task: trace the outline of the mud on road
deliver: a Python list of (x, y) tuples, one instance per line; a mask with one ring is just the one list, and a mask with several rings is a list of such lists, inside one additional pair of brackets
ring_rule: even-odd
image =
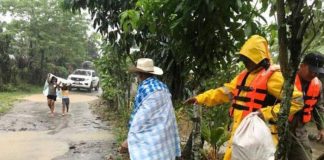
[(56, 108), (54, 117), (50, 116), (45, 96), (41, 95), (32, 95), (25, 97), (23, 101), (18, 103), (7, 113), (0, 117), (0, 151), (1, 149), (0, 160), (19, 160), (23, 159), (28, 160), (97, 160), (106, 159), (106, 156), (114, 152), (115, 142), (109, 122), (104, 122), (97, 116), (92, 113), (89, 108), (89, 103), (97, 100), (98, 98), (96, 94), (81, 93), (73, 92), (70, 97), (70, 112), (64, 116), (61, 115), (62, 104), (60, 99), (55, 104)]

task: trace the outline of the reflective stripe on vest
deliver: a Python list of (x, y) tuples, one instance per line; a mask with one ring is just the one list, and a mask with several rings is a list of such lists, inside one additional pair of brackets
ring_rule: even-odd
[[(242, 84), (243, 80), (248, 76), (249, 76), (247, 71), (245, 70), (240, 73), (237, 80), (237, 84), (236, 88), (233, 92), (233, 102), (231, 107), (230, 108), (230, 116), (233, 116), (233, 113), (234, 109), (243, 110), (243, 113), (242, 118), (244, 117), (251, 112), (257, 111), (259, 109), (266, 106), (265, 100), (267, 95), (267, 82), (270, 77), (274, 72), (275, 71), (279, 69), (277, 66), (269, 66), (271, 67), (267, 70), (263, 69), (257, 73), (256, 77), (253, 79), (249, 86), (243, 85)], [(245, 96), (240, 95), (241, 91), (243, 91), (247, 92)], [(244, 102), (244, 105), (241, 105), (236, 102), (239, 101)]]
[[(303, 92), (303, 98), (304, 102), (303, 113), (303, 123), (306, 123), (310, 121), (311, 119), (312, 114), (311, 113), (319, 98), (320, 94), (321, 87), (319, 79), (315, 77), (310, 83), (307, 91), (302, 91), (302, 85), (300, 79), (300, 78), (297, 74), (295, 81), (295, 86), (296, 86), (298, 90)], [(290, 123), (293, 119), (293, 116), (290, 116), (289, 119)]]

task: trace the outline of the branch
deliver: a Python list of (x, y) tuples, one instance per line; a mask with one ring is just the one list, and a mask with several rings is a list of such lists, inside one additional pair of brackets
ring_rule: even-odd
[(287, 32), (285, 12), (285, 5), (284, 0), (277, 0), (277, 9), (278, 27), (278, 33), (279, 51), (279, 61), (281, 68), (281, 70), (285, 79), (288, 77), (287, 71), (288, 69), (288, 60), (287, 41)]
[[(246, 23), (241, 26), (244, 26), (249, 22), (251, 21), (251, 17), (253, 16), (254, 12), (250, 11), (252, 12), (249, 14), (249, 18), (247, 22), (246, 20)], [(256, 9), (258, 2), (258, 0), (255, 2), (254, 8), (253, 6), (253, 11)]]
[[(297, 6), (296, 10), (299, 11), (298, 15), (299, 15), (301, 10), (302, 10), (304, 2), (304, 0), (299, 0), (298, 6)], [(296, 14), (298, 13), (296, 12), (295, 12)]]
[(135, 64), (136, 66), (136, 63), (134, 59), (128, 51), (127, 54), (127, 55), (130, 59), (134, 66)]
[[(130, 52), (126, 51), (127, 57), (131, 58), (130, 59), (134, 66), (136, 63), (134, 59), (131, 55)], [(119, 25), (116, 25), (118, 34), (122, 35), (120, 34), (122, 34), (121, 29)], [(128, 46), (126, 47), (130, 49)], [(126, 44), (127, 46), (127, 41)]]
[[(257, 0), (253, 8), (253, 11), (256, 9), (258, 2), (258, 0)], [(251, 12), (249, 18), (250, 19), (251, 19), (253, 14), (254, 14), (254, 12)]]
[(316, 1), (314, 1), (310, 6), (310, 8), (313, 8), (315, 4)]
[(319, 26), (318, 28), (317, 26), (317, 31), (315, 27), (314, 29), (314, 34), (311, 39), (307, 42), (305, 48), (303, 49), (301, 54), (304, 54), (305, 53), (307, 49), (313, 41), (318, 34), (317, 34), (322, 27), (324, 27), (324, 22), (322, 22)]
[[(297, 33), (297, 37), (295, 38), (300, 39), (303, 37), (303, 36), (309, 24), (312, 20), (314, 18), (314, 14), (313, 11), (310, 17), (307, 21), (306, 23), (301, 24), (301, 26), (298, 31)], [(314, 7), (315, 3), (315, 0), (309, 8), (312, 9)], [(298, 7), (299, 10), (300, 12), (302, 8), (299, 8), (301, 6), (303, 6), (299, 3)], [(301, 0), (300, 2), (302, 2)]]
[(307, 22), (301, 24), (301, 26), (298, 31), (296, 39), (297, 38), (298, 39), (302, 39), (302, 38), (304, 35), (308, 26), (309, 26), (309, 23), (313, 20), (314, 16), (312, 13), (311, 17), (307, 20)]

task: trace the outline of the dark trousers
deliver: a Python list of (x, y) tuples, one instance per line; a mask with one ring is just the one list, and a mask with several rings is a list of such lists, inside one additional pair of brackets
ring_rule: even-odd
[(312, 158), (312, 152), (310, 142), (308, 138), (308, 135), (307, 130), (304, 124), (302, 123), (301, 118), (295, 117), (294, 118), (290, 125), (292, 126), (290, 126), (291, 140), (291, 145), (288, 157), (288, 160), (311, 160)]

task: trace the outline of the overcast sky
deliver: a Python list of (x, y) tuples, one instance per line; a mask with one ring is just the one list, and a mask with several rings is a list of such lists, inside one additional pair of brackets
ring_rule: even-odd
[(0, 22), (10, 22), (12, 19), (12, 17), (8, 14), (5, 15), (1, 14), (0, 15)]

